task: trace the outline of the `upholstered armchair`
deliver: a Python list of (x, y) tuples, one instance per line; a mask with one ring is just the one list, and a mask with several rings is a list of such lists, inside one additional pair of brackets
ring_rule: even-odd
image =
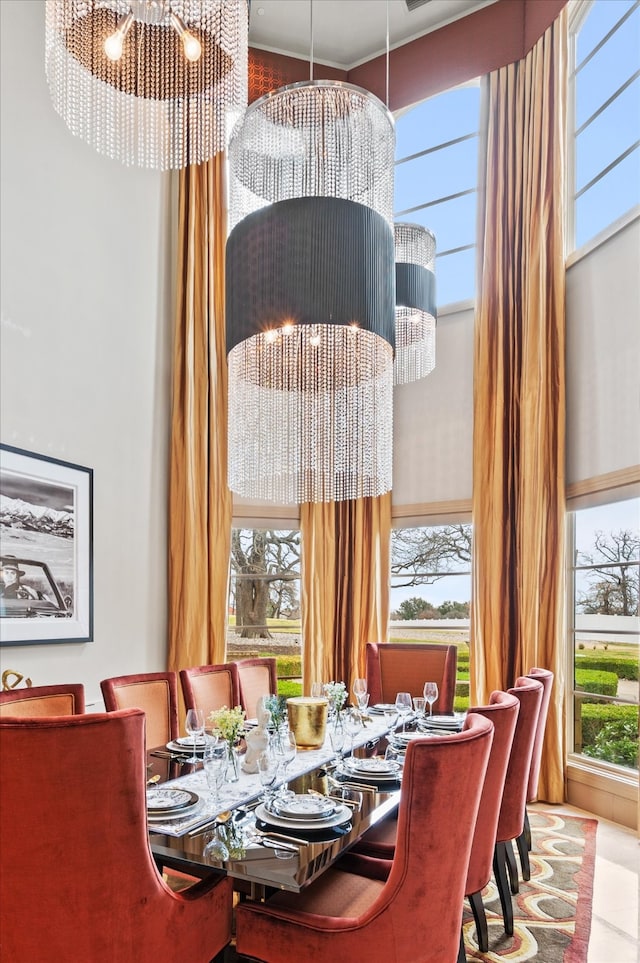
[(147, 749), (165, 745), (169, 740), (174, 740), (179, 737), (177, 682), (177, 677), (174, 671), (159, 673), (142, 673), (105, 679), (100, 683), (105, 707), (108, 711), (129, 708), (139, 708), (144, 711), (146, 718), (146, 745)]
[(497, 830), (493, 866), (507, 935), (513, 935), (513, 905), (507, 872), (511, 873), (508, 852), (513, 856), (511, 841), (517, 839), (523, 829), (531, 761), (543, 692), (542, 683), (526, 677), (518, 677), (515, 686), (507, 691), (518, 698), (520, 705), (506, 776)]
[(0, 692), (0, 716), (25, 717), (60, 716), (85, 713), (85, 699), (84, 686), (80, 684), (65, 684), (14, 689)]
[(231, 708), (240, 704), (240, 695), (237, 665), (233, 662), (230, 663), (207, 665), (180, 670), (180, 679), (186, 708), (203, 709), (206, 718), (210, 712), (225, 706)]
[(433, 713), (452, 713), (455, 693), (457, 661), (457, 647), (453, 645), (389, 643), (382, 644), (368, 643), (366, 649), (367, 682), (371, 705), (382, 702), (393, 703), (399, 691), (408, 691), (412, 696), (422, 696), (425, 681), (434, 681), (438, 684), (439, 696), (433, 707)]
[(264, 658), (247, 658), (236, 662), (238, 668), (241, 704), (249, 718), (255, 717), (257, 703), (260, 697), (277, 694), (277, 670), (276, 659), (271, 657)]
[(0, 721), (0, 794), (2, 801), (0, 835), (3, 869), (0, 879), (0, 904), (2, 908), (2, 958), (15, 961), (111, 963), (115, 961), (207, 963), (224, 949), (231, 936), (232, 881), (216, 873), (179, 894), (171, 891), (156, 869), (149, 846), (146, 820), (144, 715), (138, 708), (120, 711), (42, 719), (3, 717)]
[(351, 960), (377, 960), (394, 963), (453, 963), (458, 950), (465, 882), (471, 842), (493, 734), (492, 723), (475, 715), (462, 733), (415, 740), (407, 747), (394, 859), (390, 862), (348, 855), (299, 894), (279, 893), (262, 903), (244, 901), (236, 909), (237, 953), (269, 963), (299, 963), (300, 959), (323, 963)]

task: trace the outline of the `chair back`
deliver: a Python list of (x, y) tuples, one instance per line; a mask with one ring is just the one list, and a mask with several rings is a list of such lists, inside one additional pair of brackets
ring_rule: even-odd
[(106, 709), (110, 712), (121, 709), (136, 708), (142, 709), (146, 717), (146, 745), (147, 749), (165, 745), (168, 741), (177, 739), (179, 734), (178, 716), (177, 677), (175, 671), (160, 673), (143, 673), (105, 679), (100, 684)]
[(42, 686), (19, 689), (12, 689), (0, 692), (0, 716), (27, 717), (62, 716), (80, 714), (85, 713), (85, 701), (84, 686), (80, 684), (65, 684), (61, 685)]
[(537, 724), (529, 776), (527, 795), (527, 802), (532, 802), (537, 799), (538, 785), (545, 731), (554, 678), (554, 674), (546, 669), (534, 667), (525, 677), (541, 682), (543, 686), (543, 695)]
[(277, 668), (276, 659), (271, 657), (264, 658), (249, 658), (237, 661), (240, 691), (240, 703), (245, 710), (248, 718), (256, 717), (256, 708), (258, 700), (263, 696), (277, 694)]
[(237, 665), (233, 662), (228, 663), (208, 665), (180, 670), (180, 679), (186, 708), (203, 709), (206, 718), (211, 711), (225, 707), (232, 708), (240, 704), (240, 696)]
[(399, 691), (409, 691), (412, 696), (422, 696), (425, 681), (434, 681), (438, 684), (439, 696), (433, 707), (433, 713), (452, 713), (456, 681), (457, 659), (457, 649), (455, 645), (389, 643), (368, 643), (366, 647), (367, 682), (371, 705), (382, 702), (393, 703)]
[(515, 686), (506, 691), (519, 699), (520, 706), (508, 764), (496, 837), (498, 843), (518, 838), (524, 825), (529, 774), (539, 712), (542, 700), (543, 688), (542, 683), (526, 677), (518, 677)]
[(514, 696), (502, 691), (494, 691), (490, 697), (488, 705), (472, 707), (468, 710), (467, 719), (472, 713), (488, 719), (494, 724), (494, 735), (481, 797), (468, 867), (465, 896), (480, 892), (490, 880), (498, 824), (507, 769), (520, 706), (519, 700)]
[(211, 959), (229, 939), (231, 918), (231, 881), (205, 899), (173, 893), (158, 874), (149, 846), (146, 818), (145, 783), (144, 714), (138, 709), (41, 719), (0, 718), (0, 795), (2, 799), (0, 846), (3, 856), (3, 871), (0, 875), (0, 898), (3, 910), (2, 955), (4, 960), (45, 960), (57, 963), (72, 959), (100, 963), (130, 960), (147, 963), (176, 958), (193, 963)]

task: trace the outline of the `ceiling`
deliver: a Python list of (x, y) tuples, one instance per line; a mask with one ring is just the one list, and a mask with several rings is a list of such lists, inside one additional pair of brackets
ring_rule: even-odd
[(389, 0), (251, 0), (249, 42), (251, 46), (309, 59), (311, 44), (311, 14), (313, 19), (313, 61), (348, 70), (386, 50), (387, 8), (389, 20), (389, 43), (392, 48), (445, 25), (495, 1), (490, 0)]

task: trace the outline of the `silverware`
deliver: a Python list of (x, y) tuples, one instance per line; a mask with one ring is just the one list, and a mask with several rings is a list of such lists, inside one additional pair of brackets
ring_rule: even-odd
[(374, 793), (378, 791), (377, 788), (369, 785), (361, 784), (349, 781), (340, 781), (328, 775), (328, 780), (334, 785), (339, 788), (348, 788), (360, 791), (365, 791)]
[(256, 827), (256, 828), (253, 832), (260, 837), (281, 840), (302, 845), (308, 845), (310, 841), (304, 839), (286, 834), (281, 834), (281, 833), (265, 831), (261, 830)]
[(263, 846), (270, 848), (283, 850), (288, 852), (297, 853), (299, 852), (299, 846), (293, 843), (276, 840), (269, 837), (257, 836), (252, 836), (251, 841)]
[(210, 818), (192, 828), (187, 837), (192, 837), (198, 835), (205, 830), (212, 826), (224, 825), (231, 817), (232, 811), (228, 810), (220, 813), (215, 817)]

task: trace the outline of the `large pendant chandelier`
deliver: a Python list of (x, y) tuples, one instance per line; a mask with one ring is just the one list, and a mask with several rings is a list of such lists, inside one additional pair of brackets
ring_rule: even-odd
[(81, 137), (101, 153), (130, 165), (166, 170), (204, 162), (226, 147), (231, 129), (247, 105), (248, 0), (47, 0), (45, 40), (46, 72), (54, 106), (74, 135)]
[(244, 497), (283, 504), (343, 500), (383, 494), (391, 489), (394, 317), (393, 170), (395, 138), (393, 120), (384, 105), (369, 92), (340, 82), (312, 81), (282, 88), (252, 104), (231, 137), (229, 149), (229, 203), (231, 232), (228, 240), (226, 288), (229, 379), (229, 486)]
[(394, 225), (396, 269), (396, 352), (394, 366), (394, 384), (406, 384), (427, 376), (435, 368), (436, 352), (436, 305), (435, 270), (436, 238), (430, 230), (418, 224), (398, 222)]

